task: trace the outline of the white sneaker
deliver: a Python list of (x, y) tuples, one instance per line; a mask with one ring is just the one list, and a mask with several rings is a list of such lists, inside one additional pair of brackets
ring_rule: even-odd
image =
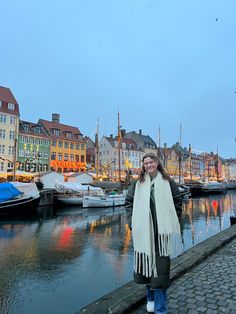
[(148, 301), (147, 304), (147, 308), (146, 306), (147, 312), (152, 313), (154, 313), (154, 301)]

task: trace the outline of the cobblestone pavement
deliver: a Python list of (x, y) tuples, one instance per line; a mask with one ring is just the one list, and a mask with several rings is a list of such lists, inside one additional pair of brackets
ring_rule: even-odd
[[(193, 314), (205, 313), (210, 314), (218, 314), (225, 313), (236, 314), (236, 238), (228, 244), (214, 253), (183, 276), (173, 282), (168, 290), (168, 314), (182, 314), (186, 313)], [(129, 313), (141, 314), (146, 313), (146, 305), (142, 305), (138, 308)]]

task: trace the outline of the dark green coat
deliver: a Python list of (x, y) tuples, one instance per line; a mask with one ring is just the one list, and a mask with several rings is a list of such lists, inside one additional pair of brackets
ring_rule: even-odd
[[(158, 273), (158, 277), (157, 278), (152, 275), (150, 278), (145, 277), (138, 273), (134, 273), (134, 282), (142, 284), (150, 284), (152, 289), (159, 288), (168, 288), (170, 279), (170, 257), (159, 256), (158, 242), (156, 239), (155, 243), (156, 257), (156, 261)], [(177, 185), (174, 180), (170, 180), (169, 182), (176, 211), (177, 215), (180, 221), (182, 213), (182, 198)], [(130, 186), (126, 198), (126, 207), (127, 217), (130, 229), (131, 229), (132, 212), (133, 208), (133, 202), (134, 198), (135, 188), (137, 181), (133, 181)], [(150, 206), (154, 225), (155, 239), (159, 238), (158, 237), (157, 222), (156, 218), (155, 205), (153, 207), (150, 199)]]

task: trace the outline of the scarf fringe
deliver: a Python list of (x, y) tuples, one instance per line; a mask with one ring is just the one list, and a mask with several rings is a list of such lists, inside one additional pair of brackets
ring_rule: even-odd
[(152, 271), (151, 267), (152, 267), (151, 257), (144, 253), (139, 252), (135, 251), (134, 254), (134, 271), (137, 273), (142, 275), (143, 276), (148, 278), (151, 277)]

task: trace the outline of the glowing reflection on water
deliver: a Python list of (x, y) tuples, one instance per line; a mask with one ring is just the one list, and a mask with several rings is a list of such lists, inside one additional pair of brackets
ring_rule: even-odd
[[(13, 314), (38, 313), (74, 313), (86, 304), (117, 288), (132, 279), (132, 236), (127, 224), (124, 208), (108, 209), (80, 209), (65, 208), (55, 213), (43, 211), (40, 216), (30, 220), (14, 220), (10, 219), (0, 222), (0, 268), (4, 270), (1, 275), (0, 288), (0, 312)], [(190, 199), (184, 203), (183, 219), (181, 225), (185, 250), (211, 236), (228, 227), (230, 223), (229, 218), (236, 206), (236, 193), (229, 192), (225, 195), (217, 195)]]

